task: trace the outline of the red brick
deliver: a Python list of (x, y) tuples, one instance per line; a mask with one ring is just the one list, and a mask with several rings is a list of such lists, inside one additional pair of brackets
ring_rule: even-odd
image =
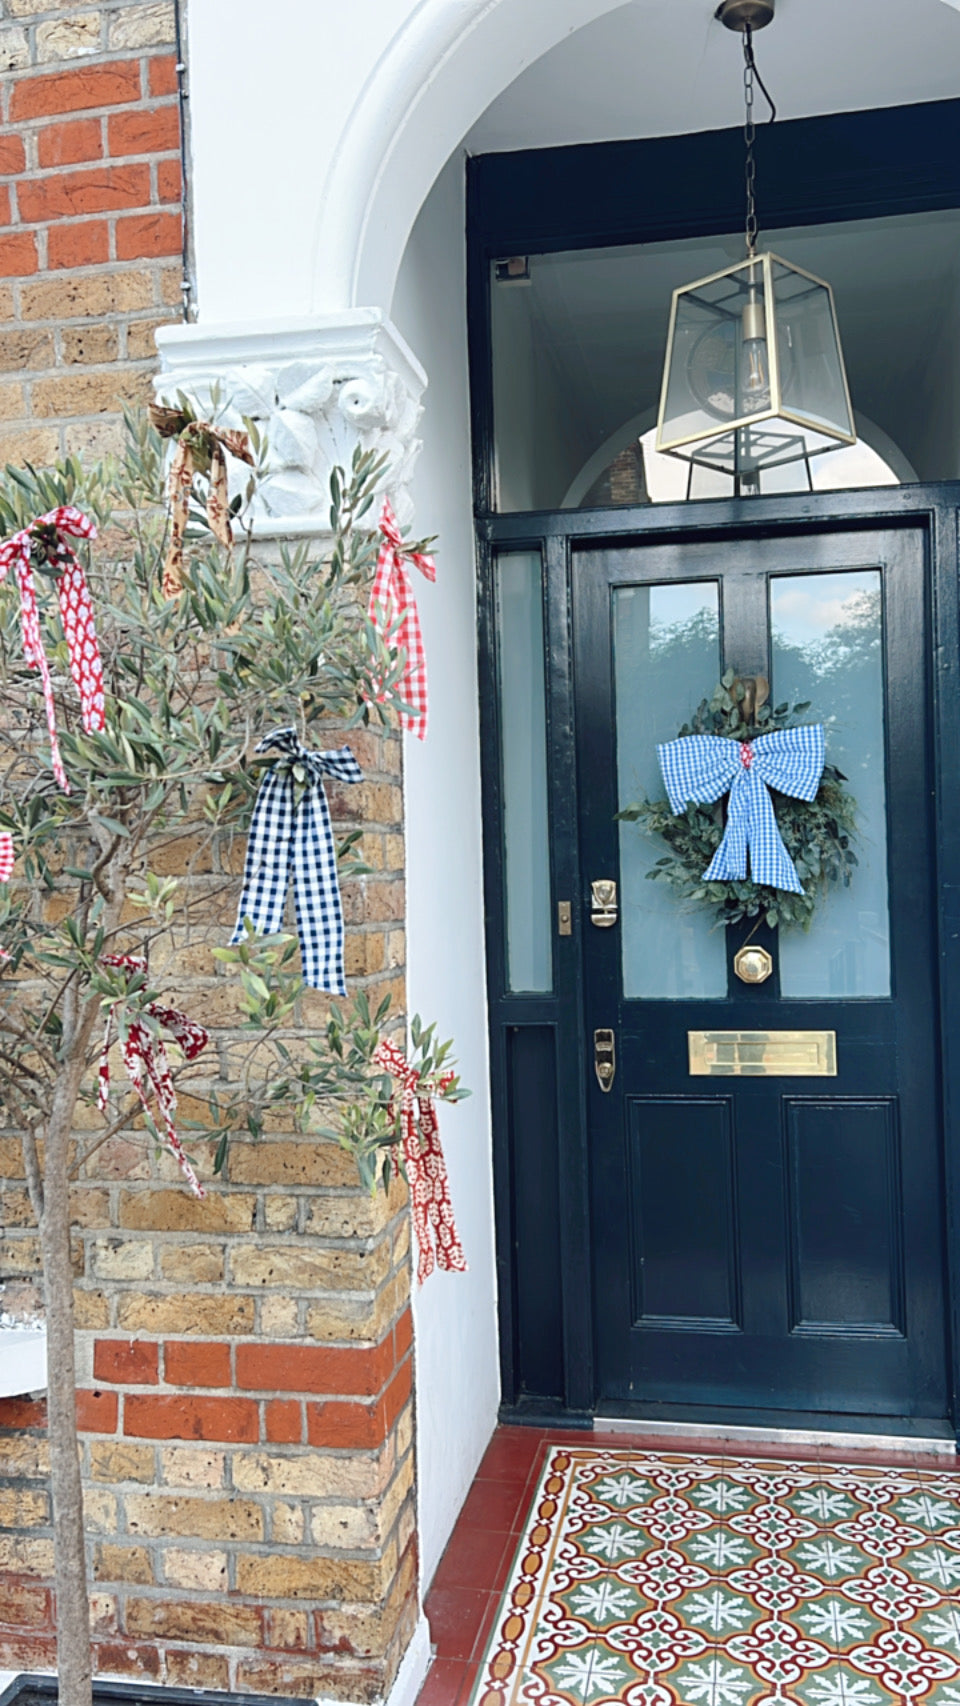
[(135, 1646), (127, 1641), (112, 1643), (99, 1643), (95, 1645), (95, 1671), (111, 1674), (160, 1676), (160, 1655), (157, 1647)]
[(0, 137), (0, 174), (12, 174), (22, 172), (25, 167), (25, 158), (23, 141), (19, 136), (10, 135)]
[(164, 1356), (164, 1378), (168, 1384), (177, 1386), (228, 1387), (232, 1384), (229, 1344), (201, 1341), (166, 1342)]
[(302, 1426), (300, 1405), (297, 1401), (276, 1399), (267, 1402), (265, 1407), (266, 1417), (266, 1439), (273, 1443), (286, 1443), (297, 1444), (302, 1442)]
[(9, 226), (11, 221), (10, 206), (10, 195), (9, 188), (5, 185), (0, 185), (0, 225)]
[(149, 93), (154, 96), (172, 95), (178, 93), (178, 82), (176, 70), (176, 59), (174, 55), (165, 55), (152, 57), (149, 62)]
[(396, 1350), (396, 1359), (398, 1363), (411, 1347), (413, 1340), (412, 1312), (408, 1308), (397, 1322), (394, 1329)]
[(56, 1636), (29, 1636), (0, 1634), (0, 1666), (14, 1670), (41, 1670), (54, 1665), (56, 1660)]
[(391, 1431), (396, 1420), (412, 1393), (412, 1363), (409, 1359), (398, 1371), (381, 1401), (384, 1413), (385, 1435)]
[(48, 266), (52, 269), (63, 269), (103, 263), (109, 259), (109, 229), (107, 223), (101, 220), (93, 220), (75, 224), (58, 224), (51, 227), (48, 233)]
[(391, 1334), (376, 1347), (339, 1348), (249, 1343), (237, 1346), (237, 1386), (249, 1390), (344, 1394), (372, 1397), (378, 1393), (394, 1370), (393, 1338)]
[(160, 107), (139, 109), (111, 115), (108, 121), (108, 152), (112, 155), (140, 155), (178, 151), (180, 145), (178, 108), (175, 103)]
[(62, 173), (25, 181), (18, 186), (18, 201), (21, 218), (26, 223), (56, 220), (81, 215), (147, 206), (150, 201), (150, 174), (148, 164), (105, 166), (84, 172)]
[(337, 1401), (307, 1405), (307, 1426), (308, 1442), (313, 1446), (355, 1450), (374, 1449), (383, 1443), (387, 1433), (382, 1402), (373, 1406)]
[(101, 122), (97, 119), (83, 119), (55, 124), (40, 130), (38, 138), (38, 158), (40, 167), (52, 167), (99, 159), (102, 154)]
[(181, 227), (179, 214), (165, 213), (156, 213), (118, 219), (116, 230), (116, 251), (118, 260), (127, 260), (179, 254), (181, 246)]
[(46, 1628), (50, 1626), (51, 1616), (51, 1595), (48, 1589), (19, 1582), (4, 1576), (0, 1581), (0, 1623), (17, 1628), (29, 1627)]
[(78, 1390), (76, 1394), (78, 1427), (82, 1431), (104, 1433), (112, 1433), (116, 1431), (118, 1412), (118, 1395), (114, 1392), (105, 1392), (97, 1390)]
[(134, 1384), (156, 1384), (158, 1380), (158, 1347), (155, 1343), (121, 1340), (98, 1340), (94, 1348), (94, 1375), (96, 1379), (111, 1382)]
[(182, 178), (180, 158), (159, 161), (157, 168), (158, 198), (162, 202), (180, 202), (182, 195)]
[(23, 1398), (8, 1398), (0, 1401), (0, 1429), (13, 1429), (19, 1431), (31, 1428), (42, 1428), (46, 1426), (46, 1405), (44, 1400), (34, 1400)]
[(163, 1439), (194, 1439), (208, 1441), (256, 1443), (259, 1439), (258, 1405), (250, 1399), (191, 1397), (176, 1395), (158, 1395), (128, 1394), (125, 1400), (124, 1432), (127, 1436)]
[(140, 71), (138, 61), (123, 61), (23, 79), (17, 83), (11, 96), (9, 114), (11, 119), (32, 118), (69, 112), (95, 109), (138, 100), (141, 94)]
[(37, 257), (35, 234), (26, 232), (0, 236), (0, 276), (4, 277), (29, 275), (37, 271)]

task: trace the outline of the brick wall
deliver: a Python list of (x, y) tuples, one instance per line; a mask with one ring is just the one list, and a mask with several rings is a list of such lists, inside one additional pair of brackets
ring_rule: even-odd
[[(352, 1160), (336, 1147), (301, 1137), (281, 1113), (263, 1141), (235, 1144), (224, 1172), (201, 1203), (184, 1192), (175, 1163), (129, 1132), (103, 1146), (75, 1186), (76, 1262), (88, 1533), (98, 1668), (166, 1682), (370, 1701), (386, 1694), (418, 1615), (411, 1370), (409, 1218), (403, 1189), (371, 1199), (360, 1189)], [(98, 453), (120, 443), (120, 404), (148, 395), (155, 325), (179, 310), (179, 171), (172, 7), (165, 0), (41, 9), (20, 0), (2, 0), (0, 47), (5, 125), (0, 133), (0, 367), (0, 459), (45, 461), (63, 452)], [(363, 827), (362, 854), (374, 875), (344, 884), (348, 975), (377, 1000), (389, 989), (398, 1013), (404, 1006), (402, 751), (396, 736), (354, 730), (349, 739), (367, 777), (362, 787), (329, 791), (339, 828)], [(43, 1405), (17, 1399), (0, 1403), (0, 1668), (50, 1665), (55, 1629)], [(230, 976), (209, 951), (233, 923), (243, 840), (216, 847), (182, 841), (150, 861), (208, 891), (213, 940), (184, 943), (152, 965), (165, 994), (211, 1028), (210, 1071), (228, 1082), (243, 1020)], [(22, 1317), (40, 1305), (40, 1258), (15, 1131), (0, 1132), (0, 1307)], [(327, 1018), (326, 998), (308, 993), (288, 1044), (293, 1050)], [(206, 1103), (181, 1095), (183, 1117), (201, 1117)]]
[(65, 453), (100, 454), (122, 444), (121, 405), (146, 400), (155, 363), (155, 326), (180, 313), (180, 165), (172, 0), (46, 8), (24, 0), (3, 0), (0, 39), (3, 108), (0, 135), (0, 460), (45, 462)]

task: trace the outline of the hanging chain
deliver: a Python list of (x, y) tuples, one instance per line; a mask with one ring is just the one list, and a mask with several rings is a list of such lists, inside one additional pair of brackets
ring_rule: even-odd
[(745, 231), (747, 254), (751, 258), (755, 255), (758, 232), (758, 221), (756, 209), (756, 172), (755, 145), (756, 130), (754, 116), (754, 61), (752, 45), (752, 30), (748, 25), (744, 32), (744, 79), (745, 117), (744, 134), (746, 149), (746, 222)]
[(745, 230), (747, 253), (750, 258), (755, 255), (758, 235), (758, 220), (756, 208), (756, 167), (755, 150), (756, 128), (754, 115), (755, 83), (759, 85), (770, 108), (770, 123), (776, 120), (776, 107), (757, 68), (753, 48), (753, 32), (750, 25), (746, 25), (743, 34), (745, 114), (744, 134), (746, 149), (746, 223)]

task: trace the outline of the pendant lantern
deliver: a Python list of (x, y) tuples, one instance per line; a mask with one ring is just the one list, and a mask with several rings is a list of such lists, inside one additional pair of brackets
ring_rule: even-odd
[(774, 15), (771, 0), (726, 0), (718, 15), (730, 27), (744, 32), (747, 166), (746, 258), (742, 262), (674, 291), (657, 430), (656, 450), (687, 460), (696, 466), (732, 478), (735, 495), (759, 492), (763, 473), (800, 460), (808, 465), (812, 456), (856, 442), (856, 430), (843, 359), (832, 290), (826, 282), (769, 252), (757, 253), (753, 102), (754, 77), (758, 82), (751, 33)]

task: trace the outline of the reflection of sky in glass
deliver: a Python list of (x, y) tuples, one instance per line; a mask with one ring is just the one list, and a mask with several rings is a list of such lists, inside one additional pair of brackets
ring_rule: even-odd
[(827, 738), (827, 759), (843, 772), (856, 805), (859, 832), (854, 849), (859, 860), (849, 888), (833, 887), (820, 897), (810, 931), (783, 931), (780, 944), (781, 988), (785, 997), (885, 996), (890, 990), (886, 831), (881, 582), (879, 570), (773, 578), (771, 584), (772, 668), (774, 701), (811, 701), (805, 720), (823, 722)]
[[(718, 586), (716, 582), (624, 587), (614, 594), (615, 668), (619, 802), (621, 809), (643, 798), (662, 798), (663, 786), (656, 755), (656, 744), (673, 739), (704, 694), (711, 692), (720, 674)], [(710, 914), (702, 907), (683, 902), (667, 882), (647, 879), (647, 873), (665, 852), (664, 843), (634, 822), (620, 825), (621, 938), (624, 994), (627, 999), (722, 997), (727, 993), (724, 932), (712, 929)]]

